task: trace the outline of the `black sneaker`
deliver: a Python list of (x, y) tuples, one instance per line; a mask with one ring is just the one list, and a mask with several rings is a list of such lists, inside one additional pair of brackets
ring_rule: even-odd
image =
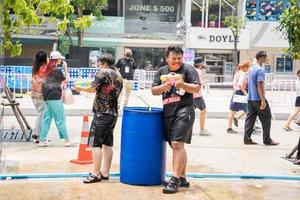
[(163, 188), (163, 193), (168, 194), (170, 194), (178, 192), (178, 189), (180, 185), (180, 179), (173, 176), (172, 176), (168, 184), (168, 185)]
[[(181, 183), (180, 183), (179, 187), (189, 187), (190, 186), (190, 182), (187, 181), (185, 177), (180, 177), (180, 179)], [(166, 186), (167, 186), (169, 182), (167, 181), (163, 181), (163, 185)]]
[(180, 187), (190, 187), (190, 181), (189, 183), (185, 177), (180, 177)]

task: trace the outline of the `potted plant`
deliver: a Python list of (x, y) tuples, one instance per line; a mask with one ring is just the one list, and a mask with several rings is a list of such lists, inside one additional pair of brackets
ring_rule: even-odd
[(216, 16), (218, 15), (213, 14), (209, 14), (209, 26), (211, 27), (215, 27), (216, 21), (218, 17)]

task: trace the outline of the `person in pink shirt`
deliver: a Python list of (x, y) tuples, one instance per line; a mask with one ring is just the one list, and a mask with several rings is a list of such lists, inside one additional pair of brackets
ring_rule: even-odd
[(200, 125), (200, 135), (207, 135), (211, 134), (210, 132), (205, 129), (206, 111), (206, 105), (202, 95), (202, 90), (205, 83), (205, 79), (204, 81), (202, 70), (205, 66), (204, 60), (200, 57), (196, 57), (194, 61), (194, 65), (198, 73), (201, 86), (199, 93), (193, 93), (194, 105), (195, 109), (197, 109), (197, 107), (200, 111), (199, 121)]
[[(235, 121), (235, 125), (238, 126), (238, 119), (239, 119), (246, 114), (248, 110), (247, 107), (247, 103), (235, 102), (233, 98), (234, 95), (247, 96), (247, 73), (251, 64), (251, 62), (247, 60), (242, 63), (238, 65), (238, 70), (235, 74), (233, 80), (233, 95), (230, 102), (230, 111), (228, 123), (227, 133), (231, 134), (235, 134), (238, 132), (232, 129), (232, 125), (233, 121)], [(235, 117), (236, 113), (240, 112), (238, 111), (242, 111), (242, 113), (237, 117)]]

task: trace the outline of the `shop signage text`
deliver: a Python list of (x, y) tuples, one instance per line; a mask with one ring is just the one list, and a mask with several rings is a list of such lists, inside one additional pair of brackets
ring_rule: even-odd
[[(209, 42), (213, 43), (214, 42), (218, 42), (218, 43), (222, 42), (226, 43), (228, 42), (233, 43), (234, 41), (234, 37), (231, 35), (209, 35)], [(202, 35), (199, 35), (198, 38), (200, 40), (205, 40), (207, 39), (206, 36)], [(239, 40), (238, 41), (239, 43)]]
[[(198, 49), (196, 48), (217, 49), (233, 49), (234, 47), (234, 37), (232, 34), (231, 30), (228, 28), (206, 28), (192, 27), (190, 32), (187, 37), (187, 47), (189, 48), (193, 48)], [(250, 47), (250, 30), (244, 28), (238, 38), (238, 48), (241, 49), (249, 49)]]
[(145, 5), (131, 4), (130, 6), (129, 4), (128, 10), (130, 11), (147, 12), (160, 12), (162, 13), (175, 12), (175, 6), (171, 6), (165, 5), (167, 6), (159, 5), (161, 6), (157, 5)]

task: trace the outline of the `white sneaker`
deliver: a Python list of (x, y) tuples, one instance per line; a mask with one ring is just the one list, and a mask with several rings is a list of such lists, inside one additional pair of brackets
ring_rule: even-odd
[(53, 146), (52, 142), (48, 140), (46, 141), (39, 141), (39, 142), (38, 146), (41, 147), (49, 147)]
[(65, 144), (64, 145), (65, 147), (69, 147), (72, 146), (73, 143), (69, 140), (65, 140)]
[(200, 135), (211, 135), (211, 132), (207, 131), (209, 130), (203, 129), (201, 130), (200, 131)]

